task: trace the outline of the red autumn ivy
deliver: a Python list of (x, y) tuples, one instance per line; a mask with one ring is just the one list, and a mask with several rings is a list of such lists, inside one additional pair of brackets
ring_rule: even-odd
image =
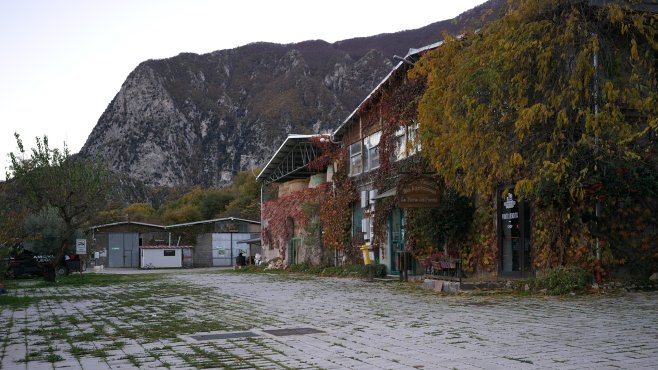
[(269, 245), (273, 249), (278, 249), (280, 255), (284, 255), (288, 242), (294, 231), (292, 227), (298, 227), (302, 228), (309, 220), (309, 216), (304, 212), (304, 205), (310, 203), (321, 204), (327, 198), (330, 188), (329, 183), (324, 183), (316, 188), (309, 188), (289, 194), (279, 198), (271, 200), (263, 204), (262, 213), (263, 220), (267, 222), (267, 227), (263, 227), (261, 234), (264, 244)]

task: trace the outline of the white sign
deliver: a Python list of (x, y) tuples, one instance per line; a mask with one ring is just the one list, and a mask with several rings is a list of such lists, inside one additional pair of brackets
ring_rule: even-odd
[(81, 255), (86, 255), (87, 251), (87, 240), (85, 239), (76, 239), (76, 254)]
[(516, 205), (516, 201), (513, 200), (513, 195), (510, 193), (508, 193), (506, 201), (504, 203), (505, 208), (508, 209), (512, 209)]

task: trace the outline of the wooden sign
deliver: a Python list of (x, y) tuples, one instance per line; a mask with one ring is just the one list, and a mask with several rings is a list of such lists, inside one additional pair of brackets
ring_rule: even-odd
[(397, 191), (399, 202), (399, 206), (402, 208), (435, 208), (439, 207), (441, 195), (441, 188), (436, 180), (427, 176), (423, 176), (421, 177), (413, 178), (408, 181), (402, 182), (398, 185)]

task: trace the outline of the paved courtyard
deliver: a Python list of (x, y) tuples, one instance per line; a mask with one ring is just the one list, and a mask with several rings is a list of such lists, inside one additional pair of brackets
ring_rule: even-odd
[(368, 283), (360, 280), (256, 274), (182, 272), (155, 276), (150, 280), (91, 287), (25, 287), (11, 293), (28, 300), (28, 304), (0, 307), (0, 364), (2, 369), (116, 369), (151, 368), (192, 369), (196, 368), (259, 369), (652, 369), (658, 368), (658, 293), (628, 293), (560, 298), (487, 295), (445, 295), (424, 291), (416, 286), (394, 282)]

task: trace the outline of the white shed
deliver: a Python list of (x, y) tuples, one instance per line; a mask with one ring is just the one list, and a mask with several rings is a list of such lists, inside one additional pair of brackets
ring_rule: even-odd
[(152, 246), (140, 246), (140, 268), (182, 268), (183, 266), (184, 250), (191, 250), (192, 246), (177, 246), (156, 245)]

